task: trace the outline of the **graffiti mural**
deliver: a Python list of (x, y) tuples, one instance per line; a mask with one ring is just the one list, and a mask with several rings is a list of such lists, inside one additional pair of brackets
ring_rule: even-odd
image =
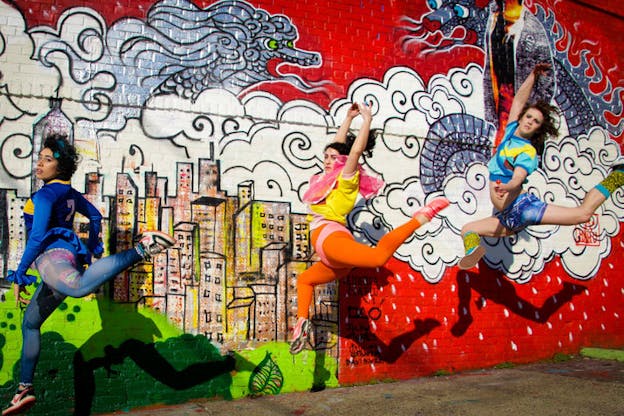
[[(173, 249), (123, 273), (93, 297), (66, 303), (82, 311), (76, 321), (54, 314), (44, 342), (62, 344), (75, 386), (50, 381), (84, 413), (211, 396), (227, 399), (391, 378), (403, 378), (492, 365), (503, 361), (525, 362), (576, 350), (587, 344), (622, 345), (622, 284), (613, 280), (612, 270), (622, 266), (624, 195), (620, 189), (602, 205), (589, 223), (574, 227), (536, 225), (505, 239), (485, 239), (487, 253), (476, 272), (460, 272), (456, 266), (463, 252), (460, 230), (465, 222), (491, 214), (486, 167), (516, 88), (537, 62), (550, 62), (554, 72), (538, 86), (534, 97), (549, 100), (561, 110), (562, 135), (545, 146), (539, 169), (528, 178), (527, 190), (552, 204), (573, 205), (610, 172), (610, 166), (622, 153), (622, 67), (607, 62), (616, 52), (596, 56), (596, 44), (606, 36), (598, 30), (600, 17), (589, 17), (584, 41), (558, 0), (453, 0), (381, 2), (345, 2), (341, 13), (361, 17), (346, 25), (338, 16), (317, 12), (336, 6), (329, 2), (159, 0), (113, 8), (96, 1), (61, 1), (34, 9), (30, 1), (0, 1), (0, 17), (11, 23), (0, 28), (0, 212), (0, 258), (3, 276), (18, 263), (24, 244), (21, 208), (38, 185), (30, 173), (43, 136), (53, 131), (69, 134), (83, 156), (73, 184), (102, 212), (104, 245), (110, 254), (133, 246), (137, 234), (152, 228), (168, 231), (177, 239)], [(362, 161), (387, 184), (375, 198), (359, 202), (347, 221), (357, 240), (375, 245), (383, 234), (405, 222), (421, 206), (442, 195), (452, 204), (412, 235), (382, 269), (355, 271), (339, 282), (315, 288), (312, 337), (303, 354), (292, 358), (286, 351), (297, 310), (296, 277), (315, 261), (303, 197), (310, 177), (322, 170), (324, 145), (331, 141), (352, 102), (372, 102), (374, 128), (382, 130), (374, 155)], [(19, 311), (3, 278), (3, 362), (0, 385), (9, 394), (18, 375)], [(164, 386), (150, 397), (133, 397), (114, 382), (124, 376), (137, 386), (158, 380)], [(171, 356), (176, 347), (185, 351), (182, 358)], [(36, 375), (49, 380), (52, 370)], [(67, 412), (67, 403), (51, 406)]]

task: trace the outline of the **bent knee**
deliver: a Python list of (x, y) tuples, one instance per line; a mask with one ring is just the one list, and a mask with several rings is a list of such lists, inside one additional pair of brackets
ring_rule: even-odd
[(41, 327), (43, 322), (36, 321), (27, 320), (29, 319), (24, 319), (21, 326), (22, 332), (30, 331), (35, 330), (40, 330)]
[(462, 227), (460, 232), (462, 236), (468, 233), (469, 232), (474, 232), (474, 227), (472, 227), (472, 223), (468, 223), (463, 226)]
[(384, 266), (392, 256), (393, 252), (389, 255), (383, 254), (379, 253), (381, 254), (375, 254), (368, 257), (367, 262), (369, 263), (368, 266), (369, 267), (375, 268)]
[(589, 221), (592, 217), (594, 213), (594, 212), (585, 211), (580, 215), (579, 220), (579, 224), (583, 224)]

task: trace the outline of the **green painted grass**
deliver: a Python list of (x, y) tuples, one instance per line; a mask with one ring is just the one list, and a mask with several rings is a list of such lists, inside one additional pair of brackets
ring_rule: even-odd
[(619, 361), (624, 362), (624, 350), (615, 349), (595, 348), (591, 348), (581, 348), (580, 354), (585, 357), (591, 358), (602, 359), (615, 360)]

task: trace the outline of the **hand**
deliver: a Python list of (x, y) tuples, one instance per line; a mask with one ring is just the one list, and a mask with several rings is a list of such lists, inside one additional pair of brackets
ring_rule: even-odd
[(533, 74), (537, 77), (544, 75), (547, 72), (551, 70), (551, 65), (548, 63), (540, 63), (536, 64), (533, 70)]
[(362, 104), (359, 104), (360, 113), (364, 119), (369, 121), (372, 120), (372, 108), (370, 104), (364, 103), (360, 103)]
[(17, 284), (13, 284), (14, 293), (16, 302), (16, 307), (20, 306), (20, 304), (28, 305), (30, 302), (30, 300), (22, 296), (22, 294), (27, 295), (25, 296), (30, 296), (30, 292), (26, 289), (26, 286), (22, 286)]
[(357, 103), (353, 103), (349, 109), (347, 113), (347, 117), (352, 118), (354, 118), (361, 113), (359, 107)]
[(495, 193), (500, 197), (502, 197), (506, 194), (508, 193), (507, 184), (503, 184), (500, 180), (496, 180), (494, 188)]

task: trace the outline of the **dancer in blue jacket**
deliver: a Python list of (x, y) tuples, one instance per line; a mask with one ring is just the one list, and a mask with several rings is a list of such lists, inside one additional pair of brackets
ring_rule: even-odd
[[(34, 405), (36, 400), (33, 384), (34, 375), (40, 352), (40, 329), (42, 324), (63, 301), (67, 296), (79, 298), (94, 292), (98, 287), (124, 270), (143, 260), (150, 261), (152, 256), (174, 245), (174, 239), (167, 234), (157, 231), (149, 231), (142, 234), (136, 246), (120, 253), (97, 260), (91, 264), (91, 257), (100, 258), (103, 252), (100, 233), (102, 216), (98, 210), (70, 185), (71, 178), (77, 168), (79, 157), (75, 148), (64, 136), (50, 135), (44, 142), (34, 174), (45, 183), (25, 204), (24, 217), (27, 240), (24, 252), (17, 269), (9, 273), (7, 280), (13, 282), (17, 302), (28, 305), (24, 314), (22, 326), (23, 341), (21, 359), (20, 383), (15, 395), (2, 415), (22, 413)], [(76, 212), (89, 218), (89, 235), (85, 246), (73, 230), (74, 217)], [(37, 269), (42, 281), (29, 301), (21, 295), (28, 294), (26, 286), (36, 282), (36, 277), (28, 273), (29, 268)]]

